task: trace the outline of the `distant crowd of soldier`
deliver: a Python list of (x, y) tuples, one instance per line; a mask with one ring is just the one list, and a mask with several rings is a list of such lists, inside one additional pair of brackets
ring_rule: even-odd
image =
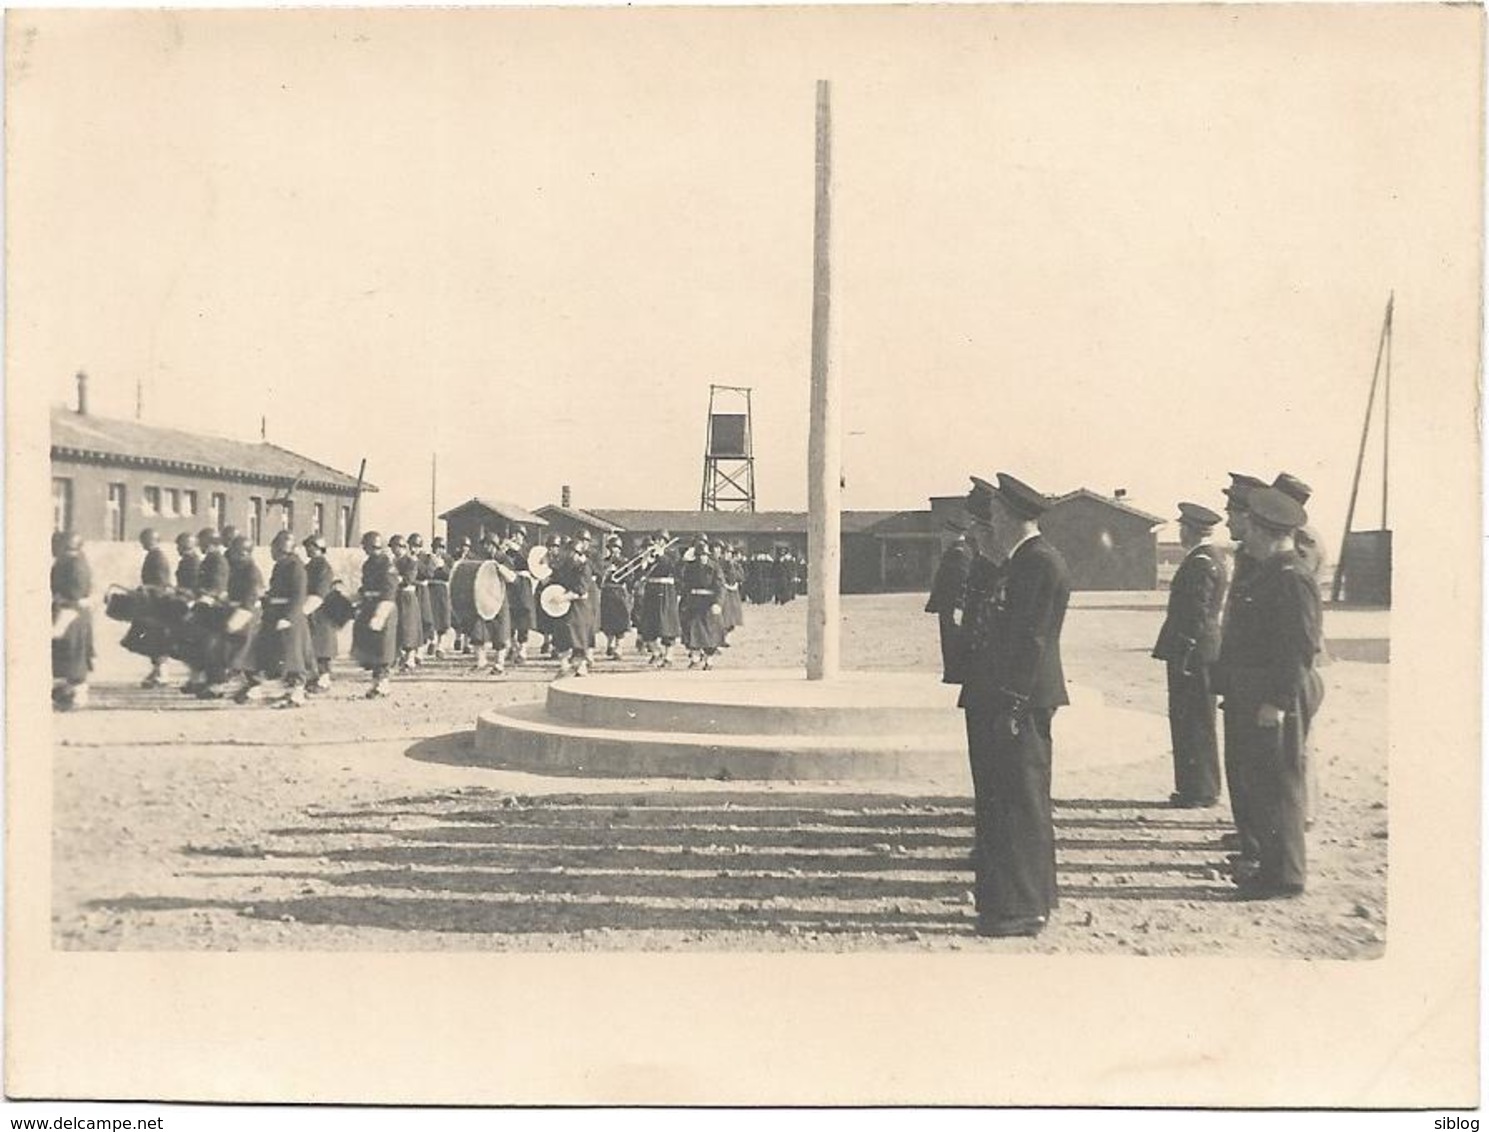
[[(1302, 894), (1306, 881), (1306, 832), (1319, 790), (1306, 742), (1325, 690), (1317, 668), (1324, 660), (1320, 584), (1321, 554), (1304, 509), (1312, 489), (1286, 472), (1269, 484), (1258, 477), (1232, 472), (1224, 516), (1196, 503), (1180, 503), (1178, 521), (1186, 555), (1172, 581), (1166, 616), (1152, 655), (1166, 664), (1174, 781), (1171, 806), (1207, 809), (1220, 801), (1221, 775), (1216, 709), (1223, 699), (1224, 771), (1236, 831), (1228, 836), (1230, 873), (1243, 899), (1287, 898)], [(988, 936), (1031, 936), (1041, 932), (1058, 901), (1050, 791), (1053, 715), (1067, 700), (1059, 643), (1069, 592), (1068, 570), (1058, 551), (1041, 536), (1038, 524), (1049, 499), (1010, 475), (1000, 474), (997, 485), (977, 477), (965, 504), (969, 523), (941, 562), (926, 609), (939, 615), (945, 681), (962, 685), (975, 801), (978, 931)], [(1222, 520), (1237, 545), (1230, 565), (1211, 537)]]
[[(744, 620), (743, 602), (786, 603), (798, 596), (804, 564), (786, 547), (750, 557), (741, 547), (698, 535), (683, 547), (664, 530), (648, 537), (638, 551), (628, 554), (619, 535), (606, 536), (597, 554), (590, 534), (550, 537), (531, 547), (520, 526), (502, 537), (490, 533), (449, 547), (437, 536), (426, 549), (421, 535), (365, 534), (357, 586), (337, 576), (318, 534), (299, 541), (285, 530), (271, 540), (272, 569), (266, 583), (249, 538), (228, 527), (178, 535), (174, 568), (155, 530), (141, 532), (143, 559), (137, 588), (110, 586), (103, 605), (107, 617), (129, 624), (121, 645), (150, 661), (143, 688), (162, 687), (166, 662), (174, 659), (189, 670), (180, 692), (204, 699), (271, 700), (275, 707), (300, 707), (308, 695), (328, 690), (343, 628), (351, 623), (352, 658), (372, 676), (367, 698), (387, 696), (394, 675), (412, 673), (427, 659), (470, 657), (472, 670), (498, 676), (529, 661), (529, 638), (541, 638), (536, 657), (557, 662), (557, 676), (587, 676), (604, 636), (606, 659), (621, 660), (621, 640), (635, 629), (635, 650), (656, 668), (672, 668), (675, 646), (681, 645), (691, 668), (708, 669)], [(87, 706), (93, 658), (92, 578), (81, 540), (75, 535), (54, 535), (52, 572), (53, 704), (61, 711)], [(461, 563), (491, 563), (487, 573), (458, 569)]]

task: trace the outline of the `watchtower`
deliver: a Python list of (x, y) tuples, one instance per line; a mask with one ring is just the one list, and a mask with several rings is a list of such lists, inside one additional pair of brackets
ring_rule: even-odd
[(711, 384), (700, 507), (704, 511), (755, 512), (750, 388)]

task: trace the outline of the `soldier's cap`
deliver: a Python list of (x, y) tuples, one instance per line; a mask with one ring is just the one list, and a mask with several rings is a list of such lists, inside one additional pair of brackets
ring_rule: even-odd
[(316, 534), (312, 534), (303, 540), (302, 545), (308, 548), (315, 548), (323, 551), (327, 549), (327, 544), (323, 537)]
[(178, 547), (182, 547), (186, 545), (188, 540), (193, 541), (197, 540), (197, 535), (189, 531), (177, 534), (175, 542)]
[(970, 478), (973, 485), (964, 502), (964, 508), (972, 517), (985, 523), (991, 521), (992, 513), (992, 500), (996, 493), (996, 489), (992, 483), (973, 474)]
[(1178, 507), (1180, 514), (1180, 522), (1202, 529), (1208, 529), (1218, 524), (1221, 520), (1222, 516), (1210, 509), (1201, 505), (1190, 502), (1179, 502)]
[(1312, 488), (1297, 477), (1283, 471), (1276, 478), (1271, 486), (1289, 496), (1301, 505), (1307, 505), (1312, 493)]
[(1049, 508), (1050, 502), (1044, 495), (1029, 485), (1007, 473), (999, 472), (997, 495), (1012, 512), (1025, 519), (1036, 519)]
[(246, 550), (251, 548), (252, 542), (247, 535), (235, 535), (230, 545), (231, 549), (238, 550)]
[(197, 535), (199, 545), (206, 547), (212, 546), (220, 544), (221, 539), (217, 530), (213, 528), (203, 528)]
[(382, 536), (380, 532), (376, 530), (371, 530), (364, 532), (361, 540), (364, 545), (370, 542), (376, 542), (381, 545), (382, 540)]
[(421, 535), (417, 533), (413, 533), (408, 536), (407, 543), (411, 546), (423, 546), (423, 540)]
[(404, 545), (404, 539), (402, 535), (395, 534), (388, 539), (388, 545), (391, 547)]
[(1268, 486), (1264, 480), (1249, 474), (1230, 472), (1232, 483), (1222, 491), (1229, 501), (1228, 506), (1231, 509), (1244, 511), (1247, 507), (1249, 495), (1254, 491)]
[(1269, 530), (1280, 533), (1287, 533), (1307, 523), (1306, 509), (1294, 499), (1276, 488), (1265, 486), (1253, 491), (1248, 499), (1248, 507), (1252, 521)]
[(445, 541), (441, 536), (436, 536), (431, 540), (431, 545), (437, 547), (442, 547), (445, 545)]
[(275, 534), (271, 540), (271, 548), (278, 548), (292, 546), (294, 545), (294, 535), (288, 530), (282, 529)]

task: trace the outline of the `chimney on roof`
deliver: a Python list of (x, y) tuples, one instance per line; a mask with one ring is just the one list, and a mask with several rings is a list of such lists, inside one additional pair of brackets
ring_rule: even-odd
[(1125, 499), (1128, 490), (1124, 488), (1117, 488), (1114, 492), (1114, 498), (1119, 501)]
[(561, 488), (561, 506), (567, 509), (571, 507), (572, 494), (570, 485), (564, 484)]
[(266, 415), (261, 415), (261, 441), (267, 441), (267, 420)]
[(88, 412), (87, 390), (88, 382), (87, 374), (81, 370), (76, 374), (77, 392), (77, 404), (76, 411), (78, 415), (86, 416)]

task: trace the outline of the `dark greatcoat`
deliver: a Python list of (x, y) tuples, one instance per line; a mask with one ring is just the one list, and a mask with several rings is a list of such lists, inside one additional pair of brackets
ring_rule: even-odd
[(247, 610), (251, 616), (246, 626), (238, 632), (225, 632), (224, 643), (225, 653), (224, 666), (229, 671), (256, 672), (256, 639), (261, 623), (259, 602), (264, 590), (264, 578), (252, 554), (245, 554), (241, 558), (230, 561), (227, 600), (230, 611)]
[[(374, 671), (390, 667), (396, 662), (398, 649), (398, 619), (397, 600), (399, 588), (399, 575), (386, 549), (367, 556), (362, 566), (359, 609), (353, 627), (353, 656), (361, 667)], [(380, 630), (372, 628), (371, 620), (385, 602), (392, 604)]]
[(430, 582), (433, 577), (433, 556), (428, 552), (421, 552), (413, 556), (415, 563), (415, 577), (416, 591), (419, 604), (421, 628), (425, 644), (434, 638), (434, 622), (433, 599), (430, 589)]
[[(1315, 683), (1312, 674), (1322, 633), (1322, 599), (1315, 579), (1294, 551), (1285, 551), (1249, 568), (1243, 593), (1232, 600), (1217, 666), (1224, 697), (1228, 771), (1233, 765), (1243, 777), (1248, 809), (1242, 834), (1243, 850), (1253, 852), (1260, 863), (1259, 880), (1265, 884), (1300, 887), (1306, 882), (1305, 812), (1306, 808), (1306, 772), (1304, 754), (1307, 735), (1317, 704), (1309, 705)], [(1265, 703), (1284, 711), (1280, 727), (1262, 727), (1257, 722), (1258, 709)]]
[(452, 627), (449, 582), (452, 563), (448, 554), (444, 552), (430, 552), (430, 575), (428, 583), (428, 590), (431, 608), (433, 634), (437, 638), (442, 637)]
[(220, 547), (214, 547), (202, 556), (197, 575), (198, 600), (193, 606), (189, 621), (188, 662), (194, 667), (203, 670), (209, 683), (220, 683), (225, 674), (226, 649), (224, 627), (229, 611), (226, 606), (227, 588), (230, 570), (227, 558)]
[(561, 618), (551, 619), (553, 648), (558, 652), (591, 648), (594, 638), (596, 612), (591, 592), (594, 586), (593, 568), (587, 557), (566, 553), (554, 568), (550, 583), (580, 596), (571, 602), (568, 612)]
[(196, 622), (195, 602), (199, 594), (199, 576), (202, 556), (194, 550), (180, 556), (175, 571), (176, 597), (186, 605), (187, 614), (174, 629), (171, 635), (169, 656), (194, 666), (199, 650), (198, 640), (199, 632)]
[(172, 586), (172, 572), (168, 556), (161, 547), (157, 546), (147, 551), (141, 567), (141, 599), (138, 612), (120, 644), (127, 650), (157, 661), (179, 650), (174, 647), (174, 639), (188, 608), (177, 601)]
[(396, 568), (400, 579), (396, 601), (398, 609), (398, 646), (402, 649), (417, 649), (425, 643), (421, 604), (419, 599), (417, 583), (417, 563), (413, 556), (406, 553), (396, 558)]
[(299, 557), (292, 552), (281, 556), (275, 561), (263, 601), (263, 616), (256, 643), (256, 670), (266, 676), (283, 678), (302, 677), (316, 669), (309, 624), (304, 606), (308, 591), (307, 568)]
[(91, 592), (91, 568), (81, 552), (67, 552), (54, 559), (50, 574), (51, 604), (53, 623), (64, 610), (74, 614), (62, 636), (52, 639), (52, 677), (73, 684), (86, 683), (94, 657), (91, 613), (86, 604)]
[(975, 800), (976, 841), (976, 905), (980, 919), (993, 921), (1046, 916), (1058, 902), (1050, 787), (1052, 756), (1052, 718), (1057, 708), (1068, 703), (1060, 654), (1060, 636), (1069, 596), (1069, 576), (1063, 557), (1040, 535), (1021, 543), (1001, 570), (980, 557), (968, 579), (965, 629), (967, 648), (959, 706), (964, 707)]
[(507, 584), (506, 605), (508, 609), (512, 634), (515, 639), (524, 642), (527, 634), (534, 629), (536, 623), (534, 582), (527, 565), (525, 552), (513, 547), (507, 553), (507, 566), (518, 576)]
[(924, 611), (938, 616), (944, 683), (959, 683), (961, 679), (960, 628), (955, 617), (962, 608), (963, 592), (973, 558), (964, 543), (958, 542), (950, 546), (940, 560)]
[(630, 592), (624, 583), (612, 581), (612, 577), (624, 560), (619, 555), (613, 555), (606, 559), (601, 583), (600, 612), (600, 631), (604, 633), (612, 646), (630, 629), (632, 618), (632, 606)]
[(679, 583), (679, 611), (682, 633), (682, 644), (689, 650), (699, 650), (709, 653), (716, 652), (723, 640), (722, 600), (724, 591), (723, 576), (717, 564), (711, 559), (683, 562)]
[[(472, 643), (479, 645), (489, 645), (502, 650), (507, 647), (512, 635), (510, 601), (504, 599), (500, 609), (495, 617), (487, 619), (473, 619), (466, 631)], [(503, 565), (507, 563), (504, 553), (498, 552), (494, 560)], [(485, 555), (478, 555), (480, 559), (485, 559)]]
[(1221, 789), (1219, 751), (1216, 728), (1216, 699), (1212, 684), (1212, 668), (1220, 653), (1221, 617), (1228, 581), (1228, 570), (1218, 550), (1204, 543), (1193, 548), (1182, 562), (1171, 583), (1166, 617), (1151, 655), (1166, 662), (1169, 713), (1174, 769), (1174, 792), (1182, 804), (1213, 804)]
[[(308, 616), (313, 655), (318, 660), (329, 660), (339, 655), (339, 633), (321, 606)], [(306, 564), (307, 596), (319, 597), (323, 601), (332, 590), (336, 579), (334, 570), (329, 560), (322, 555), (310, 559)]]
[(639, 635), (643, 641), (661, 640), (667, 643), (674, 641), (681, 635), (681, 628), (676, 578), (678, 563), (676, 555), (669, 551), (659, 556), (645, 571), (646, 579), (640, 600)]
[(737, 559), (730, 557), (724, 559), (720, 564), (724, 585), (723, 599), (721, 603), (723, 628), (725, 636), (732, 630), (745, 624), (742, 599), (742, 586), (745, 575), (744, 565)]

